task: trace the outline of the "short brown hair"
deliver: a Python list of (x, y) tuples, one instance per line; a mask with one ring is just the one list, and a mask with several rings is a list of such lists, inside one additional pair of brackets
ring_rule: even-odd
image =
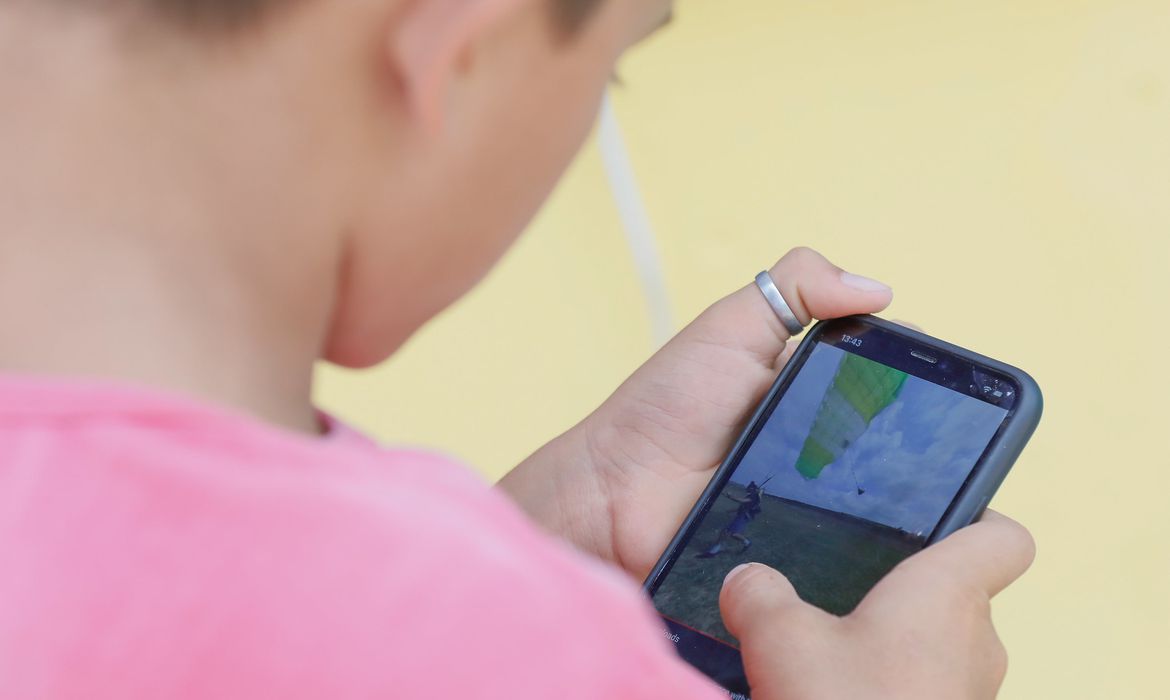
[(585, 24), (600, 4), (602, 0), (554, 0), (554, 10), (562, 27), (570, 31), (575, 31)]
[[(240, 28), (251, 24), (270, 12), (300, 0), (131, 0), (146, 11), (185, 28), (206, 30)], [(575, 31), (585, 24), (603, 0), (552, 0), (552, 9), (559, 28), (568, 32)], [(76, 3), (89, 4), (95, 0), (71, 0)]]

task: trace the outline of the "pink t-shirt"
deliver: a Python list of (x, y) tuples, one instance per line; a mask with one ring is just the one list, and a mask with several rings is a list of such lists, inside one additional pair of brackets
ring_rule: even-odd
[(323, 439), (304, 438), (191, 400), (109, 383), (0, 377), (0, 695), (7, 700), (33, 698), (613, 698), (708, 699), (727, 697), (676, 658), (632, 580), (538, 532), (509, 501), (460, 467), (434, 454), (381, 448), (338, 425)]

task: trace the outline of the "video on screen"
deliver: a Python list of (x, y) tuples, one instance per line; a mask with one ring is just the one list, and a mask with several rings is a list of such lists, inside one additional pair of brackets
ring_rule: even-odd
[(812, 353), (654, 594), (655, 605), (665, 617), (726, 643), (737, 644), (722, 623), (718, 602), (722, 581), (729, 570), (741, 563), (760, 561), (785, 573), (803, 599), (834, 614), (848, 614), (891, 568), (923, 547), (1005, 417), (1006, 410), (823, 343)]

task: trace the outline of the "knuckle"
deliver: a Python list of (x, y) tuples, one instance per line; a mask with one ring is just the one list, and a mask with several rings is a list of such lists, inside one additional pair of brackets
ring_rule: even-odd
[(993, 627), (989, 625), (983, 630), (983, 634), (978, 643), (972, 649), (983, 662), (981, 671), (992, 686), (999, 688), (1002, 684), (1008, 672), (1009, 658), (1006, 648)]
[(980, 588), (964, 581), (954, 583), (952, 590), (953, 599), (957, 607), (966, 618), (977, 624), (986, 620), (990, 620), (991, 614), (991, 602), (986, 592)]
[(788, 262), (799, 265), (805, 264), (824, 259), (818, 252), (811, 248), (806, 246), (798, 246), (791, 249), (781, 260), (783, 262)]
[(975, 628), (989, 623), (991, 618), (991, 601), (985, 590), (958, 573), (939, 573), (936, 582), (937, 595), (936, 604), (943, 613), (952, 620), (952, 624), (961, 624), (967, 627)]
[(997, 685), (1001, 684), (1006, 677), (1009, 666), (1009, 656), (1006, 648), (997, 636), (996, 636), (988, 652), (988, 657), (992, 676)]

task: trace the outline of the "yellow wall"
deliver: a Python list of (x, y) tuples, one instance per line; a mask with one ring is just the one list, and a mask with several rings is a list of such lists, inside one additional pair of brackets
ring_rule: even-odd
[[(661, 241), (676, 312), (686, 319), (797, 244), (812, 244), (843, 265), (891, 282), (899, 295), (891, 315), (915, 321), (937, 335), (1029, 369), (1047, 391), (1046, 421), (995, 504), (1033, 528), (1041, 549), (1034, 571), (997, 603), (997, 621), (1014, 660), (1004, 698), (1166, 698), (1170, 646), (1170, 458), (1167, 451), (1167, 302), (1170, 296), (1170, 7), (1168, 0), (730, 0), (682, 1), (675, 26), (625, 61), (616, 101)], [(494, 478), (590, 410), (648, 354), (651, 342), (639, 292), (595, 151), (589, 149), (524, 240), (485, 285), (422, 333), (388, 366), (361, 375), (324, 370), (320, 396), (323, 404), (386, 440), (430, 444), (460, 455)]]

